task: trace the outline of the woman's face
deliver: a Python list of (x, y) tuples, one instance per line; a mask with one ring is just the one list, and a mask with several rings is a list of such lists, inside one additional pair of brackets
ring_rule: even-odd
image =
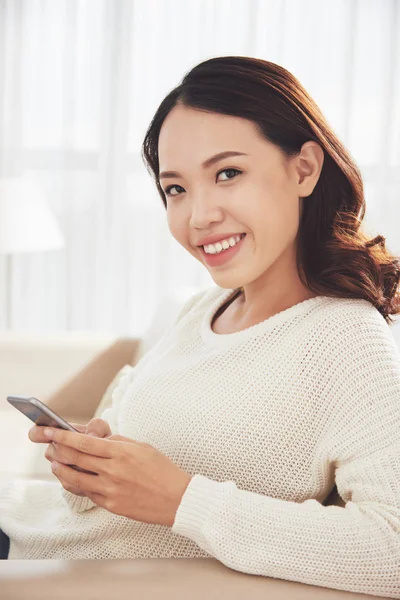
[[(207, 268), (216, 284), (225, 288), (234, 288), (253, 283), (260, 289), (266, 287), (272, 266), (286, 256), (284, 270), (295, 268), (295, 239), (297, 234), (301, 207), (299, 198), (310, 194), (318, 179), (319, 169), (318, 156), (323, 156), (322, 149), (313, 141), (304, 144), (300, 155), (287, 160), (277, 147), (260, 136), (252, 122), (242, 118), (202, 111), (178, 105), (168, 114), (161, 128), (158, 147), (160, 171), (160, 183), (166, 195), (168, 225), (172, 235), (180, 244)], [(198, 247), (203, 238), (216, 234), (220, 240), (233, 233), (246, 235), (230, 258), (216, 260), (220, 264), (208, 264), (203, 248)], [(225, 151), (235, 151), (244, 155), (227, 157), (206, 166), (202, 164), (215, 155)], [(173, 176), (163, 176), (165, 171), (176, 172)]]

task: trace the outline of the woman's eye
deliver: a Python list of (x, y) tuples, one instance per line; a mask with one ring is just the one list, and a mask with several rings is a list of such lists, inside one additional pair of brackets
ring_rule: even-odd
[[(167, 187), (164, 192), (166, 196), (175, 196), (179, 194), (171, 194), (170, 191), (174, 188), (178, 188), (182, 186), (176, 185), (172, 185), (168, 187)], [(181, 189), (183, 189), (182, 187)]]
[[(222, 173), (230, 173), (234, 172), (236, 174), (232, 177), (227, 176), (227, 179), (222, 179), (222, 181), (226, 181), (230, 179), (233, 179), (236, 175), (241, 173), (241, 171), (235, 168), (227, 168), (222, 170), (217, 174), (217, 178)], [(164, 192), (166, 196), (175, 196), (179, 195), (179, 193), (175, 194), (171, 194), (171, 190), (174, 188), (178, 188), (185, 189), (180, 186), (176, 184), (166, 187), (165, 192)]]
[[(224, 169), (218, 173), (217, 177), (222, 173), (226, 173), (231, 172), (240, 173), (242, 172), (237, 169), (233, 168), (226, 168), (228, 169)], [(228, 179), (232, 179), (235, 177), (228, 177)], [(226, 182), (226, 179), (225, 180)]]

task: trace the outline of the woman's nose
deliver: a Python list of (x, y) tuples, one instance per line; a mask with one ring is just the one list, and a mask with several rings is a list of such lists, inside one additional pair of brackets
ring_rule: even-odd
[(197, 197), (193, 202), (191, 208), (191, 213), (190, 224), (191, 228), (204, 230), (208, 229), (210, 223), (221, 220), (222, 214), (221, 208), (214, 198), (206, 198), (204, 194), (201, 198)]

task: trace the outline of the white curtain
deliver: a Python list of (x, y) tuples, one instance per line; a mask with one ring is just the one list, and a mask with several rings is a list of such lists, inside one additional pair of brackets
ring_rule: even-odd
[[(120, 335), (143, 335), (161, 299), (171, 293), (180, 293), (182, 300), (198, 289), (214, 283), (207, 270), (173, 239), (167, 226), (165, 210), (139, 154), (144, 134), (159, 103), (193, 65), (213, 56), (232, 55), (254, 56), (279, 63), (294, 74), (314, 97), (337, 134), (351, 152), (363, 174), (367, 201), (366, 221), (372, 234), (383, 233), (392, 252), (400, 253), (400, 1), (393, 0), (143, 0), (0, 0), (0, 177), (30, 175), (43, 185), (67, 243), (63, 250), (12, 257), (12, 330), (56, 331), (71, 330), (110, 332)], [(1, 329), (5, 321), (5, 256), (0, 257)]]

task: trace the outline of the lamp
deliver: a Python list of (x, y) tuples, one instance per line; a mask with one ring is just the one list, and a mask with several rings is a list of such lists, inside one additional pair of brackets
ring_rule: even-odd
[(45, 194), (41, 188), (35, 181), (14, 177), (0, 179), (0, 254), (6, 254), (6, 327), (10, 330), (11, 320), (11, 255), (19, 253), (39, 252), (54, 249), (61, 249), (64, 245), (64, 240), (60, 229), (47, 203)]

